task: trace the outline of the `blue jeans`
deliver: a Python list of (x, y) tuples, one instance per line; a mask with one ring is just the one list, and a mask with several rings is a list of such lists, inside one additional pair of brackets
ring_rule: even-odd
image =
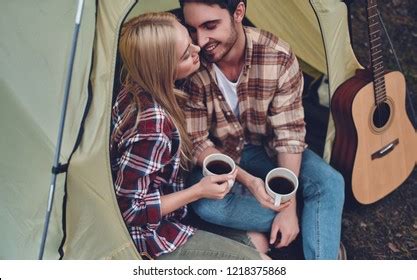
[[(305, 259), (336, 259), (340, 243), (342, 210), (344, 202), (344, 181), (342, 175), (332, 168), (320, 157), (308, 149), (303, 152), (299, 180), (300, 184), (298, 191), (299, 203), (303, 204), (300, 220), (303, 248)], [(253, 195), (244, 187), (238, 183), (235, 183), (230, 193), (225, 196), (222, 200), (202, 199), (191, 204), (194, 211), (204, 220), (211, 223), (247, 231), (269, 232), (276, 212), (267, 208), (263, 208)], [(254, 176), (264, 179), (269, 171), (277, 166), (267, 154), (262, 146), (245, 145), (239, 166)], [(189, 176), (187, 184), (189, 186), (199, 182), (203, 176), (201, 168), (196, 167)]]

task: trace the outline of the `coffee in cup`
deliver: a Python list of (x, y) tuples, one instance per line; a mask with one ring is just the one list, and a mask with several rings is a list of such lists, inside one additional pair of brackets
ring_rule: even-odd
[(286, 202), (295, 196), (298, 185), (298, 179), (296, 175), (289, 169), (280, 167), (281, 168), (276, 168), (271, 170), (267, 175), (265, 181), (265, 185), (267, 193), (274, 199), (274, 205), (278, 206), (282, 203)]
[(206, 168), (212, 173), (219, 175), (223, 174), (227, 174), (231, 172), (232, 171), (232, 167), (227, 163), (221, 160), (213, 160), (206, 165)]
[[(232, 174), (236, 168), (236, 165), (233, 159), (226, 155), (224, 154), (216, 153), (208, 156), (204, 159), (203, 164), (203, 175), (205, 176), (216, 175), (228, 174)], [(228, 181), (229, 187), (232, 187), (234, 183), (233, 179), (229, 180)]]

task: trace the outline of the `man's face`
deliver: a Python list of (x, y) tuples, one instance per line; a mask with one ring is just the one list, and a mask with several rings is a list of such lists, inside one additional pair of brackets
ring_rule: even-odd
[(222, 60), (230, 51), (236, 42), (237, 38), (237, 30), (234, 22), (227, 9), (222, 9), (217, 5), (210, 6), (203, 3), (199, 3), (191, 2), (184, 5), (183, 11), (186, 25), (194, 42), (201, 47), (201, 54), (207, 61), (216, 63)]

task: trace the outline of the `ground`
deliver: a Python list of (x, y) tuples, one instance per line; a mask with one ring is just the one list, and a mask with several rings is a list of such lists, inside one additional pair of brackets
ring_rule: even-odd
[[(409, 178), (395, 191), (383, 199), (371, 205), (354, 207), (345, 209), (343, 218), (342, 231), (342, 239), (347, 251), (348, 259), (417, 259), (417, 170), (416, 168)], [(408, 90), (415, 110), (417, 110), (417, 60), (414, 49), (417, 44), (417, 6), (414, 0), (385, 0), (378, 3), (380, 13), (392, 42), (405, 76)], [(350, 1), (352, 40), (355, 53), (362, 65), (367, 66), (369, 62), (367, 25), (366, 18), (366, 0), (361, 0)], [(384, 35), (385, 48), (384, 49), (385, 65), (387, 69), (398, 70), (394, 56), (394, 52), (389, 50), (388, 41)]]

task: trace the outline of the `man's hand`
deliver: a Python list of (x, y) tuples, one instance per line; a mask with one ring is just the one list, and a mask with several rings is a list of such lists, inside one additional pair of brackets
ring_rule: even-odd
[[(274, 219), (271, 229), (270, 240), (270, 244), (275, 246), (276, 248), (280, 248), (288, 246), (291, 242), (295, 240), (299, 232), (299, 227), (298, 220), (296, 212), (296, 203), (294, 202), (287, 208), (278, 213)], [(277, 236), (280, 236), (280, 240), (277, 240)]]
[(265, 184), (263, 180), (257, 177), (253, 177), (248, 188), (256, 199), (257, 199), (262, 206), (262, 207), (271, 209), (275, 211), (281, 211), (286, 208), (291, 204), (292, 204), (292, 200), (289, 201), (281, 204), (282, 205), (276, 206), (274, 204), (274, 199), (270, 196), (267, 193), (265, 189)]

